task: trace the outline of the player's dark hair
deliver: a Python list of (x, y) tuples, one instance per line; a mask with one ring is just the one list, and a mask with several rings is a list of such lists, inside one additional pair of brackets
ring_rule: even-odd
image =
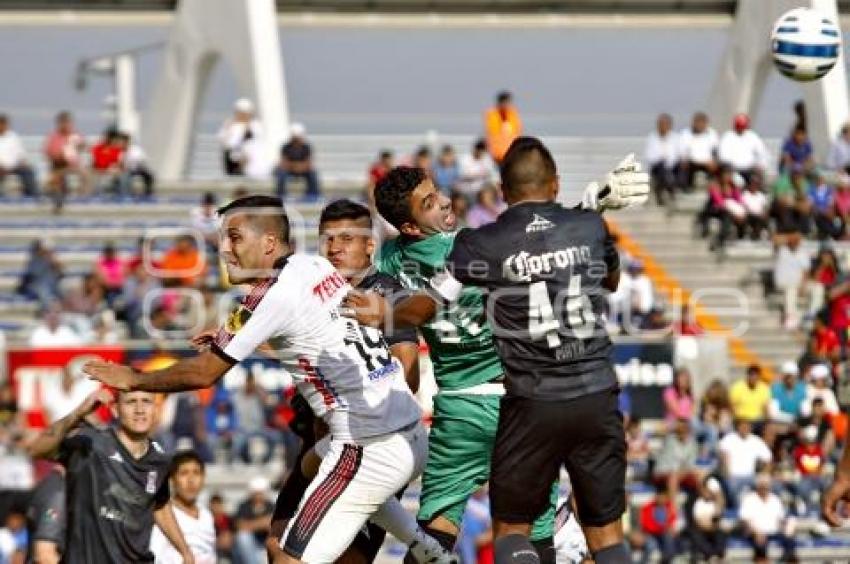
[(180, 450), (172, 458), (169, 468), (169, 477), (173, 477), (182, 465), (193, 462), (198, 464), (202, 473), (205, 473), (205, 464), (199, 454), (194, 450)]
[(385, 218), (389, 223), (398, 229), (405, 223), (412, 222), (410, 196), (417, 186), (427, 178), (425, 171), (420, 168), (404, 166), (399, 166), (391, 169), (387, 175), (377, 183), (374, 195), (377, 209), (381, 216)]
[(498, 104), (510, 102), (512, 98), (512, 93), (506, 90), (498, 92), (496, 99)]
[(516, 139), (510, 146), (503, 159), (500, 170), (503, 189), (506, 193), (515, 194), (526, 192), (535, 192), (545, 188), (557, 175), (555, 163), (551, 153), (538, 138), (523, 136)]
[(321, 212), (319, 223), (320, 228), (325, 222), (343, 220), (359, 221), (363, 220), (371, 229), (372, 225), (372, 220), (370, 211), (367, 207), (347, 199), (341, 199), (330, 203)]
[[(282, 201), (277, 197), (262, 195), (250, 195), (235, 200), (217, 210), (218, 215), (222, 217), (229, 213), (240, 211), (245, 213), (255, 222), (263, 221), (279, 239), (283, 243), (289, 244), (290, 224)], [(252, 215), (252, 211), (265, 212)]]

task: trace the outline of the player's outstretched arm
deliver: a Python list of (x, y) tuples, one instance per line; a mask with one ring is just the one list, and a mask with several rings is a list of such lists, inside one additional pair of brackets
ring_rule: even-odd
[(845, 446), (841, 460), (836, 470), (834, 480), (823, 496), (821, 502), (822, 513), (824, 518), (831, 526), (836, 527), (842, 525), (842, 520), (837, 511), (839, 502), (841, 501), (850, 502), (850, 447)]
[(232, 367), (232, 363), (224, 359), (213, 351), (205, 351), (194, 357), (182, 360), (165, 369), (142, 374), (129, 367), (108, 362), (98, 361), (88, 362), (82, 370), (91, 378), (121, 391), (132, 391), (136, 390), (165, 393), (207, 388), (215, 383)]
[(601, 212), (620, 209), (642, 205), (648, 200), (650, 191), (650, 182), (649, 175), (641, 170), (641, 164), (635, 159), (634, 154), (629, 154), (615, 169), (608, 173), (603, 181), (590, 183), (585, 189), (580, 207)]
[(343, 305), (346, 315), (353, 317), (362, 325), (386, 329), (393, 327), (417, 327), (425, 324), (433, 318), (436, 312), (437, 305), (433, 296), (429, 293), (424, 291), (413, 294), (391, 306), (385, 298), (373, 292), (360, 292), (352, 289), (343, 301)]
[(75, 428), (91, 413), (103, 405), (108, 405), (112, 400), (112, 396), (109, 391), (101, 389), (89, 395), (76, 409), (67, 416), (54, 423), (47, 429), (35, 437), (27, 446), (28, 454), (33, 458), (54, 458), (58, 452), (61, 444), (71, 431)]
[(194, 557), (185, 539), (173, 513), (171, 503), (165, 503), (161, 508), (154, 510), (154, 521), (164, 535), (180, 554), (184, 564), (194, 564)]

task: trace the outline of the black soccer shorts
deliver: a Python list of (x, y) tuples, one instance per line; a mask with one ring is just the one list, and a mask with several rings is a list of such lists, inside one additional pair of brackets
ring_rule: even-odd
[(490, 495), (493, 518), (508, 523), (532, 523), (548, 506), (552, 482), (558, 479), (561, 465), (565, 466), (570, 475), (580, 521), (583, 525), (599, 527), (620, 519), (625, 510), (626, 445), (622, 417), (618, 409), (617, 390), (610, 390), (568, 400), (546, 401), (515, 397), (504, 397), (501, 402), (499, 424), (493, 453), (490, 484)]

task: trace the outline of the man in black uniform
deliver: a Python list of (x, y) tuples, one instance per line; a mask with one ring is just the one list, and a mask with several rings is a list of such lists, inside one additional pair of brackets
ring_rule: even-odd
[[(566, 209), (556, 202), (560, 183), (551, 154), (539, 140), (523, 136), (514, 142), (502, 162), (502, 191), (510, 208), (491, 224), (477, 229), (458, 232), (446, 263), (449, 270), (431, 281), (436, 295), (419, 294), (402, 302), (393, 310), (392, 323), (419, 325), (433, 316), (438, 300), (456, 301), (463, 284), (478, 285), (488, 290), (486, 312), (506, 375), (506, 396), (502, 399), (499, 424), (492, 461), (490, 491), (494, 526), (496, 562), (539, 562), (538, 557), (527, 539), (533, 519), (541, 513), (548, 499), (549, 487), (564, 464), (571, 476), (580, 521), (595, 561), (602, 564), (628, 562), (620, 519), (625, 509), (625, 442), (621, 416), (617, 408), (617, 380), (610, 360), (611, 344), (604, 327), (605, 292), (616, 289), (619, 277), (618, 255), (601, 215), (590, 209)], [(615, 200), (613, 208), (642, 203), (648, 196), (648, 178), (629, 157), (608, 177), (602, 190), (595, 186), (584, 193), (594, 209), (604, 208), (606, 198)], [(349, 301), (362, 324), (384, 319), (386, 305), (356, 294)]]
[(119, 392), (113, 411), (118, 423), (116, 428), (101, 429), (80, 425), (85, 417), (101, 405), (109, 404), (113, 398), (105, 389), (92, 394), (68, 416), (58, 421), (32, 441), (29, 446), (30, 455), (36, 458), (50, 458), (58, 460), (66, 469), (68, 521), (65, 548), (62, 561), (71, 564), (154, 562), (154, 556), (148, 549), (152, 526), (156, 523), (188, 564), (194, 561), (169, 505), (168, 475), (169, 459), (160, 446), (148, 438), (155, 425), (154, 394), (147, 392)]
[(35, 488), (26, 513), (29, 536), (29, 546), (27, 562), (42, 564), (58, 564), (64, 551), (67, 516), (66, 512), (65, 475), (64, 468), (57, 465)]
[[(320, 252), (356, 288), (375, 292), (382, 296), (402, 298), (404, 289), (394, 277), (374, 271), (372, 259), (376, 246), (372, 231), (373, 227), (370, 211), (365, 206), (348, 200), (338, 200), (324, 207), (319, 220)], [(266, 544), (271, 556), (279, 550), (279, 538), (285, 529), (287, 521), (295, 515), (300, 500), (307, 488), (312, 476), (305, 476), (301, 463), (307, 457), (306, 467), (318, 465), (318, 459), (311, 447), (328, 432), (321, 420), (317, 420), (306, 401), (297, 394), (291, 403), (296, 414), (291, 426), (303, 441), (295, 466), (280, 491), (276, 503), (269, 540)], [(419, 356), (417, 331), (412, 328), (400, 328), (390, 334), (384, 333), (383, 337), (392, 355), (401, 361), (404, 368), (406, 381), (413, 392), (417, 391), (419, 383)], [(356, 538), (342, 559), (348, 564), (373, 562), (377, 555), (387, 532), (370, 521)], [(381, 334), (376, 329), (363, 327), (369, 334), (369, 339), (381, 339)]]

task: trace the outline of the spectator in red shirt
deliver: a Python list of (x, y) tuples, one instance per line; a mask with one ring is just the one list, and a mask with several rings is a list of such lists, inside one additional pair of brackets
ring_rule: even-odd
[(56, 129), (46, 138), (43, 150), (51, 171), (47, 186), (56, 195), (57, 209), (61, 208), (62, 202), (68, 191), (67, 175), (75, 175), (81, 180), (81, 192), (88, 193), (88, 175), (82, 165), (82, 152), (85, 147), (85, 140), (75, 129), (73, 118), (69, 112), (62, 111), (56, 116)]
[(674, 325), (674, 331), (681, 336), (699, 336), (704, 334), (704, 331), (698, 322), (695, 315), (690, 308), (689, 302), (686, 300), (681, 303), (680, 316), (679, 320)]
[(809, 511), (817, 508), (816, 495), (818, 500), (825, 487), (825, 482), (823, 474), (824, 463), (826, 458), (822, 446), (818, 441), (818, 428), (812, 425), (803, 428), (800, 432), (801, 443), (793, 449), (793, 457), (796, 469), (799, 474), (799, 479), (796, 485), (796, 492), (799, 498)]
[(119, 190), (118, 183), (122, 170), (121, 163), (123, 148), (118, 131), (114, 128), (110, 128), (105, 131), (101, 140), (91, 148), (91, 165), (95, 180), (95, 189), (99, 192), (105, 189), (117, 194)]
[(812, 337), (814, 341), (814, 352), (817, 356), (829, 361), (834, 364), (840, 361), (841, 347), (838, 335), (826, 322), (823, 316), (819, 315), (815, 319), (812, 333)]
[(232, 518), (226, 512), (223, 499), (221, 495), (216, 493), (211, 496), (209, 508), (213, 516), (213, 520), (216, 536), (216, 548), (219, 558), (231, 558), (234, 540), (233, 534), (234, 526)]
[(809, 295), (809, 302), (807, 314), (810, 318), (815, 316), (824, 306), (826, 297), (826, 289), (835, 284), (839, 274), (838, 263), (834, 250), (827, 248), (821, 248), (813, 260), (811, 270), (805, 275), (804, 285)]
[(677, 553), (674, 527), (676, 520), (676, 510), (666, 491), (662, 490), (656, 494), (655, 498), (645, 504), (640, 510), (640, 522), (642, 530), (656, 542), (661, 553), (661, 563), (670, 563)]
[(850, 325), (850, 278), (844, 278), (831, 287), (827, 293), (829, 301), (830, 328), (834, 330), (840, 341), (846, 343), (847, 337), (847, 330)]
[(369, 198), (371, 202), (373, 199), (372, 192), (377, 183), (384, 178), (393, 167), (394, 165), (394, 160), (393, 153), (389, 150), (382, 150), (379, 155), (378, 160), (371, 165), (368, 172), (368, 180)]

